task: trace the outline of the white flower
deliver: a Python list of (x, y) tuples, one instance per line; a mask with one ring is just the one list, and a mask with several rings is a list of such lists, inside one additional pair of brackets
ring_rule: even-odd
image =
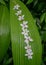
[(27, 28), (28, 28), (28, 24), (27, 26), (28, 21), (23, 21), (23, 23), (19, 25), (23, 26), (22, 27), (22, 29)]
[(22, 11), (20, 9), (18, 12), (17, 10), (17, 13), (14, 14), (18, 16), (21, 15)]
[(28, 59), (32, 59), (32, 56), (28, 56)]
[(33, 54), (32, 50), (31, 52), (29, 51), (27, 52), (28, 56), (32, 56)]
[(28, 57), (28, 59), (32, 59), (32, 55), (26, 54), (24, 55)]
[(22, 33), (25, 37), (26, 34), (28, 37), (29, 30), (25, 29), (24, 29)]
[(29, 40), (26, 39), (25, 42), (28, 46), (29, 43)]
[(25, 39), (32, 42), (33, 40), (34, 39), (30, 38), (30, 36), (24, 36)]
[(20, 6), (18, 5), (19, 4), (15, 5), (13, 9), (16, 10), (18, 10)]
[(29, 45), (25, 46), (25, 49), (31, 49), (31, 47), (32, 46)]
[(20, 16), (19, 16), (18, 20), (20, 21), (24, 20), (24, 15)]
[(29, 54), (33, 51), (31, 49), (27, 49), (26, 52), (27, 53)]
[(32, 56), (33, 54), (33, 52), (29, 52), (31, 53), (27, 53)]
[(32, 53), (26, 53), (25, 56), (32, 56), (33, 55), (33, 51)]
[(28, 59), (32, 59), (33, 52), (29, 53), (27, 53), (24, 55), (28, 57)]

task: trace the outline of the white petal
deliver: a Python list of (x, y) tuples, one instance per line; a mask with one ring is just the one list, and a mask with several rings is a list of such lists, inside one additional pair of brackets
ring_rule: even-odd
[(28, 35), (28, 33), (25, 33), (24, 36)]
[(27, 21), (23, 21), (23, 24), (27, 24), (29, 22)]
[(27, 30), (27, 27), (22, 25), (22, 31), (26, 32), (27, 33), (25, 30), (26, 28)]
[(25, 43), (28, 44), (29, 42), (29, 40), (25, 40)]
[(32, 50), (31, 52), (28, 53), (28, 55), (32, 56), (33, 54)]
[(20, 15), (18, 19), (20, 22), (22, 19), (22, 17)]
[(26, 53), (31, 54), (32, 50), (31, 49), (27, 49), (26, 52)]
[(28, 35), (25, 35), (24, 38), (27, 39), (28, 37)]
[(24, 36), (24, 38), (32, 42), (33, 40), (34, 39), (30, 38), (30, 36)]
[(28, 28), (28, 25), (21, 24), (22, 28)]
[(32, 38), (29, 39), (32, 43), (33, 39)]
[(20, 6), (18, 5), (19, 4), (15, 5), (13, 9), (16, 10), (18, 10)]
[(33, 55), (33, 53), (32, 51), (30, 55)]
[(23, 12), (20, 10), (16, 12), (19, 14), (21, 14)]
[(31, 46), (29, 45), (26, 46), (28, 47), (26, 48), (31, 49)]
[(24, 36), (25, 40), (28, 40), (28, 36), (30, 35), (26, 35)]
[(32, 56), (28, 56), (28, 59), (32, 59)]
[[(25, 46), (26, 51), (28, 48), (28, 46)], [(29, 44), (28, 43), (28, 45), (29, 45)]]
[(16, 7), (20, 7), (21, 6), (17, 4)]
[(22, 34), (25, 34), (23, 31)]
[(16, 12), (18, 13), (14, 13), (18, 16), (21, 15), (22, 11), (20, 10), (18, 11)]
[(28, 31), (25, 31), (25, 29), (23, 29), (22, 33), (24, 36), (24, 38), (27, 34), (28, 37)]
[(22, 27), (22, 31), (25, 31), (25, 29), (26, 28)]
[(26, 51), (28, 48), (26, 45), (25, 47)]
[(29, 32), (29, 30), (25, 29), (25, 32)]
[(20, 24), (20, 26), (23, 26), (23, 24)]
[(33, 41), (32, 37), (31, 39), (29, 35), (28, 37), (29, 41)]
[(23, 18), (25, 15), (22, 15)]
[(28, 25), (26, 23), (28, 22), (23, 22), (21, 26), (23, 27), (21, 28), (28, 28)]
[(24, 20), (24, 15), (20, 16), (19, 16), (18, 20), (20, 21)]
[(25, 29), (24, 30), (25, 33), (29, 33), (29, 30)]

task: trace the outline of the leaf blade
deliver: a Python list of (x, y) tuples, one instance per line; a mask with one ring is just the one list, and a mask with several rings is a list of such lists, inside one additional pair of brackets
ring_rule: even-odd
[(28, 0), (26, 4), (29, 4), (33, 2), (33, 0)]
[(10, 37), (9, 26), (9, 14), (8, 10), (6, 6), (0, 5), (0, 62), (1, 62), (3, 58), (6, 53), (9, 46), (10, 41)]
[[(40, 65), (41, 63), (41, 59), (42, 51), (41, 46), (42, 48), (41, 43), (41, 42), (39, 34), (37, 30), (37, 28), (34, 22), (34, 20), (31, 14), (24, 4), (23, 3), (19, 1), (17, 3), (15, 0), (15, 3), (11, 2), (10, 9), (10, 17), (11, 31), (11, 37), (12, 47), (12, 51), (13, 55), (14, 65), (16, 64), (17, 65)], [(24, 53), (25, 55), (25, 49), (24, 48), (25, 44), (24, 43), (24, 39), (22, 35), (21, 36), (21, 31), (20, 22), (18, 20), (17, 16), (15, 16), (15, 12), (17, 12), (13, 10), (13, 8), (16, 3), (20, 5), (21, 7), (22, 12), (25, 16), (25, 20), (28, 20), (28, 24), (30, 33), (30, 37), (31, 35), (34, 41), (31, 45), (34, 53), (33, 58), (32, 60), (27, 60), (29, 59), (25, 58)], [(25, 14), (25, 12), (26, 12), (26, 13)], [(38, 62), (38, 60), (39, 60), (39, 61)]]

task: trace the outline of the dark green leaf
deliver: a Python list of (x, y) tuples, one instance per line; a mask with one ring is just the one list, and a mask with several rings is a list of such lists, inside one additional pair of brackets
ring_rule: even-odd
[(46, 12), (45, 14), (45, 24), (46, 22)]
[(42, 40), (46, 41), (46, 31), (43, 31), (42, 36)]
[(43, 28), (43, 30), (45, 30), (46, 32), (46, 22)]
[(41, 24), (44, 20), (45, 18), (45, 13), (43, 13), (40, 18)]
[(9, 12), (7, 8), (8, 7), (6, 7), (2, 5), (0, 5), (0, 63), (3, 58), (9, 46), (10, 40), (10, 39), (9, 26)]
[(28, 0), (26, 4), (29, 4), (33, 2), (33, 0)]

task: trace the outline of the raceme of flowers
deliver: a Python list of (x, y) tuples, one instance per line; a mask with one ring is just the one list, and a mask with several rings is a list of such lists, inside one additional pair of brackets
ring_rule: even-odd
[(29, 43), (29, 42), (33, 42), (33, 40), (29, 35), (28, 25), (28, 21), (25, 21), (24, 18), (25, 15), (22, 15), (22, 10), (20, 10), (20, 5), (16, 4), (18, 5), (15, 5), (13, 9), (17, 11), (15, 14), (17, 17), (18, 15), (18, 20), (23, 22), (20, 24), (20, 25), (22, 29), (22, 32), (21, 33), (24, 37), (24, 41), (26, 45), (25, 47), (24, 47), (26, 52), (25, 55), (27, 57), (29, 58), (27, 59), (32, 59), (33, 52)]

